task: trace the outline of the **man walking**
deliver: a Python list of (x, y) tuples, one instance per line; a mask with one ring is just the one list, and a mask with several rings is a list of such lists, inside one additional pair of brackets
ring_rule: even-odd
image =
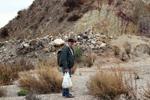
[[(69, 72), (71, 78), (71, 68), (73, 67), (74, 63), (74, 51), (72, 47), (75, 41), (72, 39), (68, 39), (68, 44), (67, 42), (66, 46), (63, 47), (61, 51), (62, 53), (62, 71), (64, 75), (66, 73), (64, 72)], [(69, 89), (67, 88), (63, 88), (63, 93), (61, 94), (67, 98), (74, 98), (74, 96), (73, 95), (69, 93)]]

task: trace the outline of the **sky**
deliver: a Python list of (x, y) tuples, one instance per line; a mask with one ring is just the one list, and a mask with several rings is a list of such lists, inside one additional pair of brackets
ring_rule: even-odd
[(11, 20), (16, 16), (17, 16), (17, 12), (20, 10), (26, 9), (27, 8), (31, 5), (34, 0), (0, 0), (0, 28), (4, 26)]

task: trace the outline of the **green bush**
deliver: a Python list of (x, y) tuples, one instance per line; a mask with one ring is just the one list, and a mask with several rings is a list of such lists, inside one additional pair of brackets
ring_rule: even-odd
[(80, 47), (76, 46), (75, 48), (74, 46), (74, 52), (75, 62), (81, 62), (82, 58), (83, 51), (82, 47)]
[(27, 90), (22, 90), (17, 93), (19, 97), (20, 96), (25, 96), (29, 93), (28, 92)]

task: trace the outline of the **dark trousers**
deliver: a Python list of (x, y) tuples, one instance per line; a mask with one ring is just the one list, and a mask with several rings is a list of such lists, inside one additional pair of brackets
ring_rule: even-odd
[[(63, 95), (69, 95), (69, 89), (67, 88), (63, 88)], [(65, 68), (63, 66), (62, 69), (63, 74), (65, 74)], [(71, 68), (68, 68), (68, 71), (71, 77)]]

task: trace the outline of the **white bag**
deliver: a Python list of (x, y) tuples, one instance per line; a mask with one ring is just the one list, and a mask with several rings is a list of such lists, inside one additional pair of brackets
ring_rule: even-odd
[(64, 88), (69, 88), (73, 86), (69, 73), (68, 72), (64, 74), (62, 86)]

